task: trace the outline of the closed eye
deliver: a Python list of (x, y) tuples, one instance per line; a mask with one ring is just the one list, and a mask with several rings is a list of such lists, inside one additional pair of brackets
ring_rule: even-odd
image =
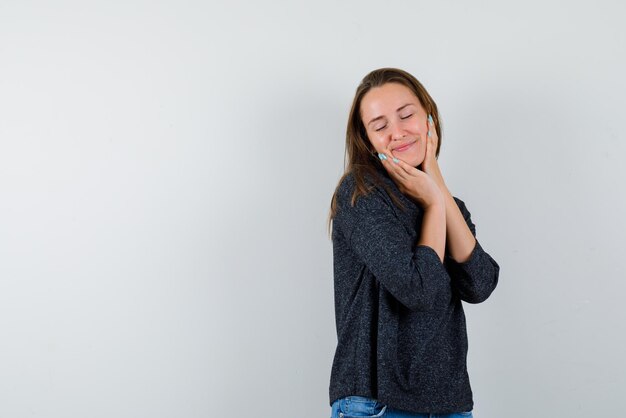
[(401, 119), (407, 119), (413, 116), (413, 114), (410, 114), (404, 117), (401, 117)]
[(385, 125), (377, 129), (374, 130), (377, 131), (377, 132), (382, 130), (387, 126)]

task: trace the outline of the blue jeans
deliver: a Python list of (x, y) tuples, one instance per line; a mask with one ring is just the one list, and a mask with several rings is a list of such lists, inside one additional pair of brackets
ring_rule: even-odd
[(336, 400), (332, 405), (331, 418), (351, 418), (355, 417), (366, 418), (469, 418), (473, 418), (472, 411), (447, 414), (418, 414), (390, 408), (374, 399), (358, 396), (349, 396), (344, 398)]

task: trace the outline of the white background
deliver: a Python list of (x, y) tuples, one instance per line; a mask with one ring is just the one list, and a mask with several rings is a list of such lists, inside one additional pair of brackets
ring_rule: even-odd
[(0, 417), (329, 417), (328, 383), (336, 341), (333, 298), (332, 247), (325, 228), (331, 195), (343, 170), (345, 129), (349, 107), (358, 82), (371, 69), (388, 66), (403, 68), (421, 80), (440, 107), (444, 130), (440, 162), (448, 187), (469, 206), (481, 243), (501, 266), (499, 286), (486, 303), (466, 307), (470, 348), (468, 359), (477, 418), (618, 416), (626, 388), (624, 289), (625, 179), (626, 39), (624, 2), (371, 1), (247, 2), (158, 1), (0, 1)]

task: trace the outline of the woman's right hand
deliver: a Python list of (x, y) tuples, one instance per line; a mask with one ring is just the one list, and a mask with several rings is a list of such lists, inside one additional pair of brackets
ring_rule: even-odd
[(399, 188), (401, 192), (412, 198), (424, 208), (424, 215), (421, 227), (418, 245), (423, 245), (433, 248), (442, 263), (444, 259), (446, 240), (446, 212), (444, 196), (441, 190), (432, 177), (428, 174), (398, 159), (394, 160), (389, 156), (382, 160), (383, 165)]
[(394, 160), (391, 152), (385, 152), (385, 158), (381, 162), (396, 184), (401, 192), (412, 198), (421, 206), (426, 209), (434, 205), (445, 205), (444, 197), (441, 191), (433, 179), (426, 173), (398, 159)]

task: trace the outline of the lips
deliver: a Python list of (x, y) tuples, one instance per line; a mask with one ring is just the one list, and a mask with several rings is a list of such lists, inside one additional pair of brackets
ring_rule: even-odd
[(412, 142), (406, 143), (394, 148), (393, 151), (402, 152), (408, 149), (412, 145), (416, 142), (414, 141)]

